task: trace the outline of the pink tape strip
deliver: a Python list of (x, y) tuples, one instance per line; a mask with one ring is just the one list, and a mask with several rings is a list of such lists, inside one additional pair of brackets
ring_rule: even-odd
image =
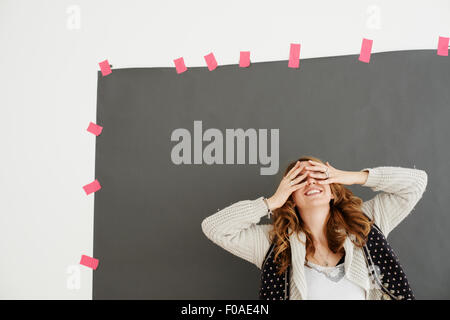
[(213, 53), (212, 52), (207, 55), (204, 56), (204, 58), (207, 64), (209, 71), (211, 71), (217, 68), (218, 65)]
[(363, 38), (360, 55), (358, 60), (367, 63), (371, 62), (370, 61), (371, 53), (373, 42), (373, 40), (371, 40)]
[(438, 47), (437, 54), (437, 55), (444, 56), (448, 56), (448, 55), (449, 37), (439, 37)]
[(80, 262), (80, 264), (86, 266), (95, 270), (97, 269), (99, 262), (99, 260), (85, 255), (82, 255)]
[(92, 133), (97, 136), (101, 134), (103, 127), (96, 124), (92, 122), (90, 122), (89, 127), (88, 125), (87, 131)]
[(103, 76), (104, 76), (108, 75), (112, 73), (112, 71), (109, 64), (108, 60), (105, 60), (99, 63), (99, 65)]
[(88, 195), (101, 189), (101, 186), (98, 180), (96, 178), (92, 183), (86, 184), (88, 185), (83, 186), (83, 188), (85, 191), (87, 195)]
[(178, 74), (185, 72), (187, 70), (187, 66), (186, 68), (183, 57), (181, 57), (179, 58), (174, 60), (174, 65), (175, 63), (176, 70)]
[(250, 65), (250, 51), (241, 51), (240, 54), (240, 59), (239, 66), (242, 67), (249, 67)]
[(300, 44), (297, 44), (291, 43), (290, 48), (290, 53), (288, 67), (293, 68), (299, 68), (300, 49)]

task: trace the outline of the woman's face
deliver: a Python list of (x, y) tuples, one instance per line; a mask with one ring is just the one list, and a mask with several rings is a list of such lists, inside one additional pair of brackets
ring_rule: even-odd
[[(321, 178), (317, 178), (307, 175), (302, 182), (307, 181), (307, 183), (301, 188), (292, 193), (292, 197), (296, 204), (299, 209), (320, 206), (328, 205), (330, 201), (334, 198), (329, 184), (319, 184), (318, 181), (325, 179)], [(313, 165), (306, 161), (300, 162), (306, 166), (302, 170), (297, 177), (300, 176), (306, 172), (315, 173), (320, 173), (320, 171), (307, 170), (306, 167), (312, 167)], [(310, 195), (306, 195), (306, 193), (314, 189), (319, 190), (319, 193), (314, 193)]]

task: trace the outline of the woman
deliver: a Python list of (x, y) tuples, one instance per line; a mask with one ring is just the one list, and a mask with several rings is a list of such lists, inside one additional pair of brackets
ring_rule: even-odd
[[(337, 169), (317, 158), (305, 156), (289, 165), (275, 193), (267, 199), (263, 196), (253, 200), (242, 200), (231, 205), (204, 219), (201, 224), (203, 232), (209, 239), (229, 252), (254, 264), (260, 269), (271, 243), (275, 244), (274, 251), (282, 273), (290, 264), (289, 289), (289, 300), (311, 299), (383, 299), (383, 292), (370, 284), (369, 274), (362, 248), (374, 222), (386, 237), (413, 209), (424, 193), (427, 183), (427, 174), (424, 170), (396, 167), (385, 167), (367, 168), (360, 171), (346, 171)], [(364, 202), (343, 185), (359, 184), (375, 191), (383, 191), (368, 201)], [(266, 225), (257, 224), (265, 214), (273, 216), (273, 223)]]

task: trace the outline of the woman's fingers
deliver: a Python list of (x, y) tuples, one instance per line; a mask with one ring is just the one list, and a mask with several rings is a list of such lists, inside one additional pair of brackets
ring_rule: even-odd
[(295, 185), (296, 185), (303, 180), (304, 180), (309, 173), (310, 172), (305, 172), (304, 174), (292, 180), (292, 184)]
[(305, 181), (303, 182), (302, 182), (298, 184), (293, 185), (292, 188), (292, 192), (293, 192), (305, 186), (307, 182)]
[(323, 185), (324, 184), (330, 184), (335, 182), (335, 179), (331, 178), (327, 178), (329, 179), (319, 180), (318, 183)]
[[(290, 180), (292, 180), (296, 178), (301, 172), (302, 170), (303, 172), (303, 168), (304, 170), (306, 166), (305, 164), (301, 164), (289, 177)], [(307, 172), (306, 170), (305, 173)]]
[(300, 164), (300, 163), (298, 160), (296, 163), (290, 170), (286, 175), (285, 178), (289, 177), (292, 172), (297, 169)]
[[(299, 185), (299, 182), (302, 182), (308, 175), (314, 178), (318, 179), (319, 183), (321, 181), (327, 180), (328, 183), (333, 183), (327, 176), (325, 173), (328, 169), (328, 167), (322, 164), (312, 160), (308, 160), (309, 164), (302, 162), (297, 161), (295, 165), (291, 168), (284, 178), (288, 181), (293, 183), (289, 186), (295, 186), (296, 189)], [(303, 175), (297, 177), (304, 169), (305, 171)]]
[(315, 165), (322, 166), (323, 166), (323, 164), (312, 160), (309, 160), (307, 161)]
[(298, 165), (295, 169), (294, 167), (292, 171), (290, 174), (286, 175), (286, 178), (289, 180), (291, 180), (295, 178), (298, 174), (304, 167), (305, 165), (303, 164)]
[(313, 173), (311, 172), (310, 176), (315, 178), (322, 179), (326, 179), (327, 177), (325, 173)]
[(328, 169), (326, 167), (320, 166), (307, 166), (306, 168), (307, 170), (316, 171), (320, 171), (324, 172)]

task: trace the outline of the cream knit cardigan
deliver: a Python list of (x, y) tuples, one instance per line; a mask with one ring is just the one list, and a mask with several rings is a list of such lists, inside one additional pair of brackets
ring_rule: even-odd
[[(241, 200), (205, 218), (201, 224), (202, 229), (207, 238), (224, 249), (237, 256), (250, 262), (260, 269), (267, 251), (270, 246), (269, 232), (273, 225), (258, 225), (261, 218), (269, 213), (262, 196), (254, 200)], [(424, 193), (427, 183), (427, 173), (423, 170), (399, 167), (377, 167), (360, 170), (369, 172), (367, 180), (362, 186), (369, 187), (374, 191), (382, 191), (369, 200), (362, 203), (362, 211), (371, 218), (380, 228), (386, 237), (413, 209)], [(355, 246), (348, 236), (344, 242), (345, 256), (345, 276), (351, 281), (365, 289), (367, 300), (375, 300), (384, 298), (381, 292), (370, 284), (367, 267), (362, 249)], [(298, 235), (301, 241), (293, 234), (290, 237), (292, 264), (290, 270), (290, 300), (301, 300), (307, 297), (307, 288), (304, 271), (305, 252), (305, 234), (301, 231)]]

